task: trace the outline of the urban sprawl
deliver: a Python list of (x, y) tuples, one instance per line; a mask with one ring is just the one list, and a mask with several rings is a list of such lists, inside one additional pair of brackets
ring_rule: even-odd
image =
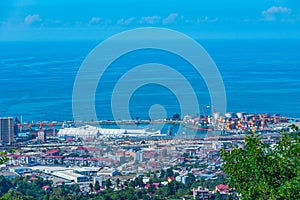
[[(244, 147), (244, 138), (250, 131), (255, 131), (262, 136), (264, 142), (274, 144), (282, 131), (290, 131), (288, 125), (300, 123), (295, 119), (290, 119), (279, 115), (259, 114), (239, 113), (227, 113), (223, 115), (215, 112), (212, 116), (185, 116), (181, 119), (159, 120), (150, 123), (162, 123), (172, 126), (182, 126), (183, 130), (194, 130), (203, 133), (206, 137), (187, 137), (182, 133), (163, 133), (159, 130), (149, 130), (138, 125), (151, 122), (146, 120), (134, 120), (119, 122), (125, 124), (135, 124), (137, 129), (111, 128), (103, 128), (103, 124), (113, 124), (117, 122), (107, 121), (73, 123), (75, 122), (40, 122), (24, 123), (13, 117), (0, 118), (0, 132), (1, 152), (7, 152), (8, 161), (1, 166), (0, 174), (7, 178), (13, 178), (19, 176), (30, 176), (29, 181), (40, 177), (44, 180), (52, 180), (52, 185), (43, 186), (43, 190), (49, 190), (63, 184), (78, 184), (82, 193), (100, 193), (107, 187), (117, 190), (127, 187), (129, 182), (137, 182), (134, 187), (143, 189), (151, 187), (160, 188), (174, 181), (186, 184), (196, 180), (208, 180), (213, 181), (225, 176), (222, 167), (222, 160), (218, 151), (222, 148), (226, 150)], [(208, 199), (217, 192), (224, 195), (234, 194), (235, 190), (226, 184), (216, 184), (214, 190), (199, 186), (192, 189), (192, 198)], [(91, 189), (90, 184), (99, 186)], [(181, 134), (181, 137), (176, 137), (176, 134)], [(150, 181), (153, 177), (156, 182)]]

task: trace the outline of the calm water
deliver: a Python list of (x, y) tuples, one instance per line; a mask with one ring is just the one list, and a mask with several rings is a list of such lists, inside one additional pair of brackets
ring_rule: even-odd
[[(23, 115), (23, 119), (28, 121), (35, 120), (61, 120), (72, 119), (72, 93), (74, 80), (81, 63), (85, 57), (99, 42), (89, 41), (57, 42), (0, 42), (0, 116), (18, 116)], [(278, 112), (282, 115), (300, 118), (300, 41), (290, 40), (206, 40), (200, 42), (214, 60), (220, 71), (225, 85), (227, 96), (227, 110), (234, 112), (241, 111), (259, 113), (265, 112), (273, 114)], [(133, 52), (120, 58), (113, 63), (105, 73), (99, 84), (96, 95), (96, 110), (99, 119), (112, 119), (110, 107), (111, 94), (116, 82), (126, 72), (137, 65), (152, 62), (165, 64), (173, 67), (189, 80), (197, 94), (199, 102), (203, 105), (210, 105), (210, 98), (203, 80), (192, 69), (190, 65), (183, 60), (171, 54), (155, 50), (144, 50)], [(180, 112), (179, 105), (175, 95), (166, 88), (154, 84), (141, 87), (132, 95), (129, 107), (132, 118), (138, 117), (144, 119), (149, 119), (148, 112), (151, 105), (160, 104), (164, 106), (169, 117)]]

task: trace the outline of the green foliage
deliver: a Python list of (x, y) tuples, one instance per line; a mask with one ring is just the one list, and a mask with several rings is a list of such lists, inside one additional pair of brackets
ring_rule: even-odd
[(4, 152), (0, 152), (0, 164), (2, 164), (8, 161), (7, 152), (6, 151)]
[(172, 177), (174, 175), (173, 172), (173, 168), (168, 168), (166, 173), (166, 177)]
[(152, 193), (155, 191), (155, 187), (153, 185), (153, 180), (151, 179), (150, 178), (149, 183), (150, 184), (147, 190), (147, 192)]
[(147, 177), (150, 177), (151, 175), (151, 171), (148, 171), (146, 174)]
[(14, 190), (15, 189), (10, 189), (5, 195), (1, 197), (1, 200), (34, 200), (34, 198), (32, 197), (23, 195), (22, 193)]
[(62, 185), (53, 189), (53, 190), (50, 194), (50, 195), (49, 199), (54, 200), (76, 200), (83, 199), (81, 195), (79, 194), (80, 190), (78, 185)]
[(196, 179), (194, 175), (192, 173), (188, 173), (187, 175), (189, 180), (188, 183), (189, 186), (193, 184), (194, 183)]
[(129, 185), (130, 188), (135, 188), (137, 186), (135, 181), (131, 180), (133, 181), (130, 181), (128, 185)]
[(293, 127), (295, 131), (292, 133), (283, 133), (274, 147), (269, 145), (270, 144), (263, 143), (260, 137), (253, 134), (245, 138), (245, 149), (237, 148), (231, 151), (227, 152), (225, 150), (221, 150), (221, 155), (225, 161), (223, 167), (229, 178), (229, 182), (230, 186), (236, 188), (239, 193), (241, 194), (244, 199), (300, 199), (300, 138), (297, 129)]
[[(155, 179), (150, 179), (150, 183), (151, 185), (148, 189), (144, 189), (144, 185), (141, 177), (136, 178), (136, 181), (131, 181), (127, 184), (130, 186), (120, 190), (115, 190), (108, 188), (99, 192), (95, 194), (91, 193), (87, 193), (83, 194), (80, 190), (78, 184), (70, 185), (63, 185), (52, 188), (46, 191), (42, 190), (43, 186), (47, 185), (51, 186), (53, 182), (49, 181), (43, 181), (41, 178), (30, 182), (30, 177), (18, 177), (12, 180), (7, 180), (3, 177), (0, 177), (0, 188), (4, 195), (1, 199), (23, 199), (52, 200), (86, 200), (90, 199), (99, 200), (103, 200), (107, 199), (114, 200), (120, 200), (157, 199), (161, 200), (166, 199), (181, 199), (187, 195), (191, 195), (191, 188), (198, 185), (203, 183), (201, 182), (197, 182), (191, 179), (191, 187), (189, 184), (185, 185), (181, 183), (175, 181), (169, 182), (166, 186), (162, 186), (157, 189), (152, 185)], [(95, 182), (94, 189), (98, 188), (99, 182)], [(107, 179), (105, 184), (110, 185), (111, 181)], [(117, 179), (115, 182), (117, 185), (120, 180)], [(90, 183), (90, 189), (94, 186)], [(192, 177), (191, 173), (189, 176)], [(131, 186), (129, 185), (134, 184)]]
[(140, 187), (140, 188), (144, 188), (143, 178), (140, 176), (136, 178), (135, 181), (136, 181), (136, 185)]
[(93, 185), (94, 184), (90, 183), (89, 184), (90, 191), (93, 191)]
[(107, 189), (110, 188), (110, 187), (112, 184), (110, 179), (108, 179), (105, 181), (105, 185)]
[(26, 177), (27, 178), (21, 179), (19, 180), (16, 185), (17, 191), (21, 193), (26, 196), (30, 196), (35, 198), (33, 199), (42, 199), (43, 194), (44, 196), (44, 192), (42, 189), (43, 186), (48, 184), (52, 184), (49, 182), (45, 182), (41, 179), (40, 178), (31, 182), (27, 181), (30, 179)]
[(120, 180), (118, 177), (115, 182), (117, 187), (118, 188), (119, 188)]
[(0, 176), (0, 196), (3, 196), (8, 190), (9, 192), (9, 190), (12, 186), (12, 184), (6, 179), (2, 176)]
[(5, 177), (0, 177), (0, 183), (1, 199), (18, 200), (24, 199), (27, 200), (50, 200), (48, 199), (55, 200), (68, 200), (78, 200), (82, 197), (78, 195), (80, 191), (78, 185), (65, 185), (59, 186), (53, 189), (53, 191), (45, 191), (41, 188), (46, 185), (51, 186), (53, 181), (44, 181), (40, 178), (35, 179), (37, 180), (30, 181), (30, 177), (18, 177), (10, 181), (4, 178)]
[(100, 190), (100, 188), (99, 181), (96, 181), (95, 184), (94, 188), (96, 191)]
[(162, 169), (160, 173), (160, 178), (164, 178), (166, 174), (164, 170)]

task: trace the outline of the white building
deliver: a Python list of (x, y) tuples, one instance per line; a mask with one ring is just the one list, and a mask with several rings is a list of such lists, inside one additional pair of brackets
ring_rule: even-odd
[(9, 168), (9, 171), (19, 175), (27, 174), (31, 174), (32, 172), (33, 171), (29, 168), (25, 167), (15, 167), (13, 168)]
[(117, 170), (113, 168), (108, 168), (106, 167), (104, 168), (97, 173), (98, 176), (114, 176), (118, 174), (118, 171)]
[(60, 178), (65, 179), (71, 182), (80, 183), (85, 182), (89, 182), (89, 179), (87, 175), (89, 175), (92, 173), (97, 171), (97, 169), (95, 168), (68, 168), (60, 166), (44, 166), (41, 165), (37, 166), (31, 167), (32, 171), (39, 172), (43, 172)]
[(53, 175), (76, 183), (88, 182), (89, 180), (90, 179), (86, 176), (79, 174), (73, 172), (75, 171), (71, 170), (68, 170), (64, 171), (57, 171), (53, 172)]
[(108, 129), (96, 127), (88, 125), (86, 125), (81, 127), (75, 128), (66, 128), (60, 129), (58, 133), (58, 137), (70, 136), (71, 137), (87, 139), (87, 138), (91, 139), (95, 139), (101, 137), (99, 136), (106, 138), (114, 138), (125, 137), (132, 136), (130, 137), (149, 136), (162, 136), (160, 130), (153, 132), (149, 132), (145, 130), (147, 129)]
[(140, 150), (141, 151), (137, 151), (134, 156), (134, 161), (143, 162), (144, 160), (144, 155), (142, 151)]
[(99, 137), (101, 128), (99, 128), (87, 125), (77, 128), (68, 128), (60, 129), (58, 133), (58, 137), (69, 136), (77, 138), (82, 138), (84, 139), (91, 138), (95, 139)]

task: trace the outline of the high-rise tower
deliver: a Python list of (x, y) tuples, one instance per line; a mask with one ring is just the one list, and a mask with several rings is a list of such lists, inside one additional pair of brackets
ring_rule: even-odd
[(14, 121), (13, 117), (7, 117), (3, 118), (0, 118), (0, 142), (5, 143), (12, 144), (14, 139)]

